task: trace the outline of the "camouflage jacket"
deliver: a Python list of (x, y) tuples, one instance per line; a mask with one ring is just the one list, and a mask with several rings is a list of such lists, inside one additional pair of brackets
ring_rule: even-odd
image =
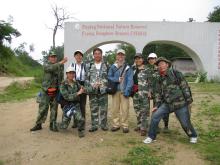
[(181, 72), (174, 70), (170, 68), (169, 70), (168, 68), (166, 75), (164, 76), (159, 75), (155, 82), (156, 83), (155, 96), (155, 104), (158, 108), (162, 103), (167, 103), (169, 106), (171, 111), (173, 111), (183, 107), (184, 106), (193, 102), (190, 88), (187, 82)]
[[(87, 93), (92, 94), (104, 94), (106, 93), (107, 81), (107, 67), (105, 63), (103, 61), (101, 64), (100, 70), (97, 70), (95, 64), (93, 63), (90, 64), (90, 66), (87, 66), (86, 71), (86, 81), (85, 81), (86, 83)], [(101, 83), (101, 87), (98, 89), (93, 88), (93, 85), (96, 83)]]
[(45, 91), (46, 92), (48, 88), (52, 87), (57, 88), (60, 84), (62, 80), (63, 74), (62, 68), (62, 64), (58, 63), (52, 64), (53, 63), (48, 63), (43, 66), (44, 72), (42, 86), (43, 91)]
[[(145, 66), (142, 67), (144, 68), (139, 69), (139, 72), (137, 76), (138, 82), (138, 94), (146, 98), (149, 91), (151, 91), (150, 80), (151, 75), (149, 74), (151, 74), (149, 69)], [(133, 67), (134, 73), (134, 75), (137, 70), (137, 67), (135, 66)]]
[(157, 75), (158, 71), (156, 66), (154, 65), (148, 64), (146, 65), (149, 71), (149, 79), (148, 77), (149, 81), (149, 86), (151, 90), (150, 92), (151, 92), (153, 98), (154, 98), (154, 94), (155, 90), (156, 86), (155, 88), (155, 83), (153, 82), (157, 81), (154, 79), (157, 79)]
[(77, 92), (78, 92), (80, 88), (80, 84), (76, 81), (74, 81), (72, 85), (69, 84), (67, 80), (65, 80), (61, 83), (60, 88), (60, 92), (64, 99), (65, 100), (69, 102), (77, 102), (81, 99), (79, 98), (81, 97), (77, 96)]

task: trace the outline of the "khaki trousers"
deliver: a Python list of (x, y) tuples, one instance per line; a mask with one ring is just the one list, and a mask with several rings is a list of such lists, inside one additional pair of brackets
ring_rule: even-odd
[(126, 97), (119, 91), (112, 95), (112, 126), (117, 128), (121, 126), (124, 128), (128, 128), (128, 124), (129, 110), (129, 97)]

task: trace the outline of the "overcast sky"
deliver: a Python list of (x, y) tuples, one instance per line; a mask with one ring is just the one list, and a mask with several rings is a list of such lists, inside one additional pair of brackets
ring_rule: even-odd
[[(164, 19), (167, 21), (177, 21), (186, 22), (190, 18), (192, 18), (198, 22), (203, 22), (207, 20), (208, 13), (213, 10), (214, 6), (220, 5), (220, 0), (52, 0), (2, 0), (0, 7), (0, 20), (7, 20), (10, 14), (14, 19), (13, 26), (20, 31), (22, 35), (16, 39), (13, 39), (12, 47), (15, 47), (21, 43), (25, 42), (28, 44), (34, 44), (35, 52), (31, 54), (34, 59), (42, 59), (41, 51), (46, 50), (52, 45), (52, 31), (46, 27), (52, 27), (55, 21), (51, 11), (51, 5), (56, 4), (60, 7), (63, 7), (70, 13), (80, 21), (161, 21)], [(56, 44), (61, 45), (64, 41), (63, 30), (60, 30), (57, 35)]]

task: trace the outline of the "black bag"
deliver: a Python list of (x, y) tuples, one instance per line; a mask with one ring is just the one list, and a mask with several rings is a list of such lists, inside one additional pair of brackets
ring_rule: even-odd
[(117, 87), (118, 83), (114, 82), (109, 80), (107, 86), (106, 91), (107, 93), (112, 95), (116, 93), (117, 91)]
[[(107, 94), (113, 95), (114, 94), (117, 92), (117, 87), (119, 83), (120, 82), (114, 82), (110, 80), (108, 80), (108, 82), (106, 90)], [(126, 67), (127, 67), (127, 64), (125, 64), (123, 69), (120, 75), (120, 78), (122, 76), (124, 72)], [(117, 67), (117, 69), (113, 74), (113, 76), (115, 72), (121, 68), (120, 66), (118, 69)]]

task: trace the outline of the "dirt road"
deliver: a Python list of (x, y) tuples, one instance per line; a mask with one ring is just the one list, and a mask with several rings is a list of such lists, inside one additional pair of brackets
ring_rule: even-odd
[[(94, 133), (89, 133), (88, 130), (90, 122), (89, 109), (87, 106), (87, 129), (85, 138), (80, 139), (77, 135), (77, 130), (70, 128), (66, 131), (55, 133), (48, 130), (48, 120), (43, 126), (43, 130), (39, 131), (35, 133), (31, 133), (29, 130), (34, 124), (36, 117), (38, 108), (34, 98), (22, 102), (6, 103), (0, 103), (0, 160), (4, 162), (4, 165), (111, 165), (118, 165), (123, 164), (121, 161), (127, 154), (130, 148), (134, 145), (146, 145), (141, 142), (145, 139), (132, 130), (135, 126), (135, 117), (132, 107), (130, 110), (130, 133), (124, 134), (120, 131), (115, 133), (109, 132), (104, 132), (100, 130)], [(159, 152), (167, 154), (172, 158), (167, 160), (164, 164), (171, 165), (202, 165), (207, 163), (191, 148), (191, 145), (187, 145), (166, 137), (160, 134), (157, 141), (153, 144), (149, 145), (153, 148), (157, 148)], [(171, 117), (170, 128), (174, 130), (179, 130), (179, 136), (183, 136), (188, 141), (175, 118), (173, 114)], [(61, 118), (61, 110), (59, 109), (58, 122)], [(111, 117), (111, 113), (109, 113), (109, 118)]]
[(16, 81), (17, 82), (21, 82), (21, 83), (35, 79), (32, 77), (0, 77), (0, 91), (4, 90), (4, 89), (12, 83)]

